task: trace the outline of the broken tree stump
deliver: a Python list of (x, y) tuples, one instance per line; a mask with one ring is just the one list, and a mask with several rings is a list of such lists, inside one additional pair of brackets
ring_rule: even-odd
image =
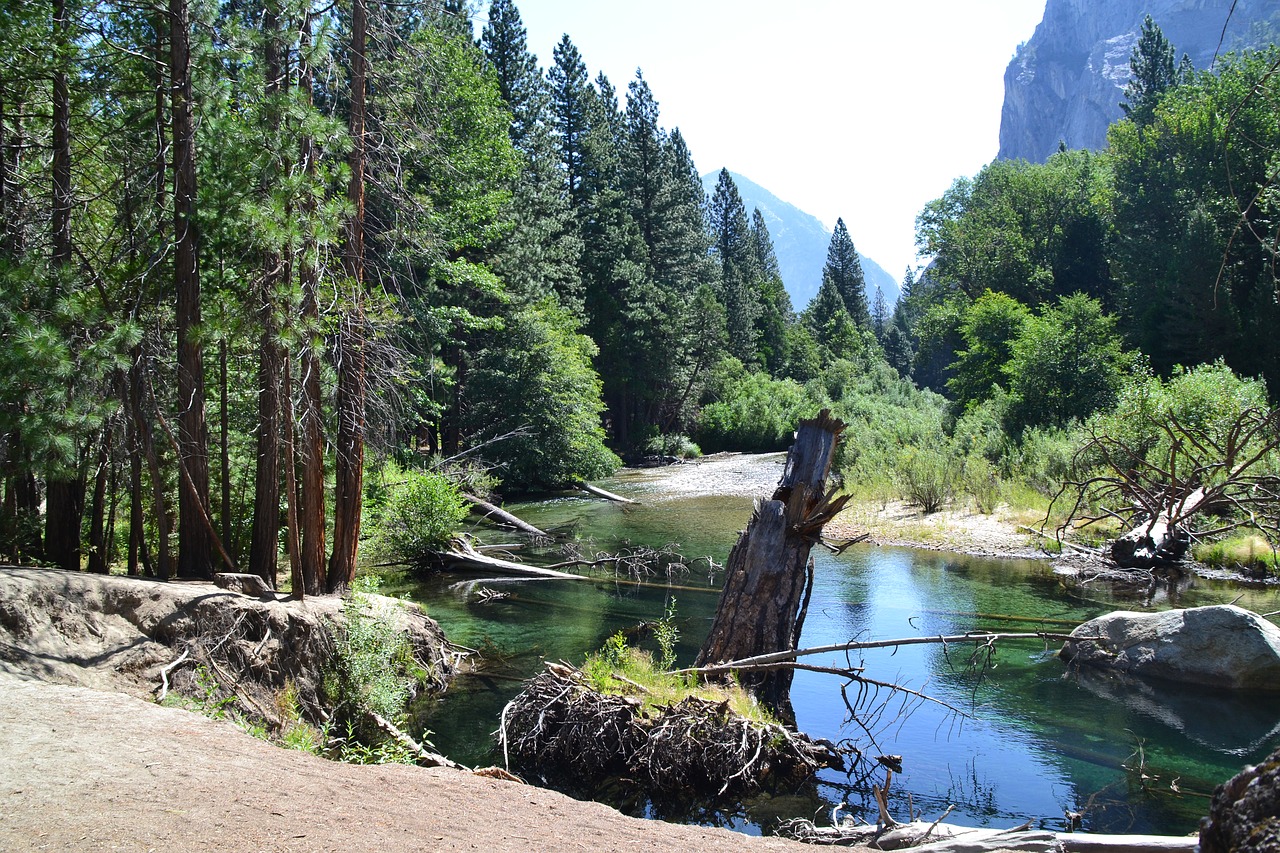
[[(819, 541), (824, 525), (841, 510), (849, 498), (836, 496), (825, 487), (836, 445), (845, 424), (824, 408), (817, 417), (800, 423), (780, 481), (770, 501), (758, 500), (747, 529), (741, 534), (728, 559), (725, 583), (711, 630), (697, 657), (696, 666), (723, 663), (797, 648), (812, 586), (811, 547)], [(789, 693), (793, 672), (789, 667), (741, 674), (741, 683), (766, 705), (789, 718)]]

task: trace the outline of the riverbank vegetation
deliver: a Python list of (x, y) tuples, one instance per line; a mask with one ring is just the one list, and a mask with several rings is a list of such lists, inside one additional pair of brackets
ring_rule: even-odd
[(1078, 450), (1098, 432), (1131, 437), (1133, 400), (1169, 397), (1184, 408), (1209, 395), (1238, 407), (1266, 407), (1278, 384), (1273, 160), (1280, 149), (1274, 51), (1224, 57), (1211, 72), (1192, 72), (1167, 63), (1173, 49), (1152, 25), (1136, 51), (1127, 113), (1104, 153), (1063, 151), (1043, 164), (999, 161), (956, 183), (920, 214), (916, 233), (929, 267), (908, 272), (896, 307), (869, 297), (851, 234), (837, 222), (818, 293), (809, 306), (790, 305), (763, 214), (747, 210), (727, 170), (708, 198), (680, 130), (663, 128), (657, 97), (640, 73), (624, 87), (595, 76), (567, 35), (543, 69), (529, 52), (516, 4), (494, 0), (478, 36), (465, 3), (172, 2), (164, 13), (126, 3), (56, 0), (6, 16), (0, 54), (0, 187), (0, 554), (12, 561), (170, 577), (246, 568), (278, 586), (283, 564), (297, 595), (339, 591), (353, 582), (358, 550), (370, 543), (408, 559), (446, 536), (461, 511), (436, 478), (443, 474), (473, 497), (560, 488), (613, 473), (622, 459), (784, 449), (799, 419), (826, 407), (849, 425), (837, 467), (847, 489), (877, 502), (901, 497), (929, 511), (961, 501), (985, 512), (1004, 502), (1043, 511), (1065, 481), (1088, 479)]

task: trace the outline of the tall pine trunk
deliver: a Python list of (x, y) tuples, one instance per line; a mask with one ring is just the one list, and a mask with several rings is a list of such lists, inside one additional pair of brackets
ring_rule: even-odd
[[(301, 167), (307, 178), (307, 191), (303, 196), (302, 218), (307, 227), (309, 244), (303, 246), (299, 263), (299, 276), (302, 295), (302, 336), (299, 423), (302, 436), (296, 459), (301, 468), (299, 530), (301, 539), (300, 559), (303, 584), (295, 587), (295, 594), (317, 595), (326, 592), (325, 538), (326, 526), (323, 413), (320, 348), (321, 344), (318, 292), (318, 239), (314, 230), (316, 207), (313, 192), (317, 178), (319, 154), (314, 139), (304, 134), (300, 146)], [(308, 56), (311, 45), (312, 18), (306, 17), (300, 32), (299, 71), (298, 85), (306, 105), (310, 107), (314, 79)]]
[[(248, 571), (262, 577), (272, 587), (276, 587), (278, 543), (280, 520), (281, 391), (280, 387), (284, 358), (276, 324), (276, 294), (279, 282), (287, 276), (285, 259), (278, 251), (268, 250), (263, 257), (259, 299), (258, 423), (257, 427), (254, 511)], [(265, 87), (264, 91), (269, 117), (269, 131), (274, 141), (281, 125), (278, 100), (286, 85), (280, 34), (281, 21), (278, 3), (267, 0), (263, 15)], [(270, 175), (275, 178), (284, 172), (278, 160)], [(271, 189), (264, 186), (264, 195)]]
[(207, 522), (210, 513), (208, 449), (202, 350), (198, 338), (201, 315), (195, 145), (192, 94), (189, 8), (186, 0), (169, 0), (169, 25), (173, 170), (174, 246), (174, 282), (177, 310), (177, 368), (179, 466), (178, 577), (211, 578), (213, 573), (212, 538)]
[[(72, 162), (71, 158), (70, 95), (66, 65), (70, 48), (69, 24), (65, 0), (53, 0), (53, 17), (55, 56), (53, 64), (52, 107), (52, 207), (51, 211), (53, 291), (51, 302), (57, 302), (63, 285), (62, 278), (70, 274), (73, 258), (71, 226), (72, 201), (71, 182)], [(77, 465), (68, 471), (64, 459), (63, 464), (54, 463), (55, 469), (47, 484), (45, 526), (45, 557), (55, 565), (66, 570), (79, 570), (80, 564), (84, 484)]]
[(365, 0), (353, 0), (351, 46), (350, 134), (352, 142), (348, 199), (351, 209), (344, 228), (343, 265), (351, 295), (351, 303), (340, 329), (337, 348), (338, 372), (337, 404), (338, 427), (336, 438), (334, 541), (328, 576), (328, 588), (330, 592), (348, 588), (354, 579), (361, 515), (365, 417), (365, 320), (363, 307), (366, 126), (367, 52), (367, 10)]

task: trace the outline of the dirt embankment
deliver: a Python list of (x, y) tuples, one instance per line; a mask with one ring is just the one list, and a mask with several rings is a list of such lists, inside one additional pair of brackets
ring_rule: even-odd
[[(270, 713), (272, 686), (292, 679), (300, 695), (319, 686), (313, 662), (323, 657), (331, 623), (340, 616), (341, 601), (314, 598), (304, 602), (262, 602), (204, 584), (159, 582), (0, 566), (0, 850), (344, 851), (471, 850), (511, 851), (754, 850), (802, 849), (787, 841), (747, 837), (730, 831), (631, 819), (603, 805), (579, 802), (554, 792), (453, 770), (339, 764), (253, 738), (234, 725), (149, 701), (164, 669), (192, 647), (235, 683), (250, 712)], [(405, 624), (420, 657), (445, 674), (451, 662), (439, 628), (419, 612), (406, 611)], [(171, 669), (174, 680), (190, 666)]]

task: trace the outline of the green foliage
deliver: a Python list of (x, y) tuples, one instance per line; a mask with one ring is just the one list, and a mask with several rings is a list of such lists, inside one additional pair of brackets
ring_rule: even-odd
[(1110, 219), (1108, 187), (1111, 176), (1104, 157), (1080, 151), (1058, 153), (1042, 164), (997, 159), (975, 177), (958, 179), (942, 198), (929, 203), (917, 218), (917, 243), (923, 253), (937, 257), (928, 274), (947, 293), (959, 292), (975, 300), (986, 290), (1005, 294), (1032, 309), (1077, 292), (1110, 302), (1113, 294), (1106, 256), (1106, 240)]
[(1073, 420), (1083, 420), (1093, 413), (1113, 404), (1125, 374), (1133, 362), (1133, 355), (1123, 350), (1116, 328), (1116, 319), (1104, 313), (1099, 302), (1081, 294), (1061, 298), (1058, 303), (1027, 320), (1022, 333), (1014, 342), (1006, 370), (1009, 377), (1011, 399), (1007, 417), (1010, 432), (1016, 433), (1030, 426), (1064, 426)]
[(950, 366), (954, 374), (947, 384), (955, 399), (956, 411), (964, 412), (991, 396), (997, 386), (1008, 386), (1010, 378), (1007, 373), (1014, 343), (1022, 334), (1030, 314), (1027, 308), (1009, 296), (988, 290), (965, 309), (960, 322), (959, 331), (966, 348), (956, 353), (957, 361)]
[(901, 455), (897, 471), (905, 497), (926, 514), (934, 513), (941, 509), (954, 495), (961, 468), (959, 461), (945, 450), (924, 447), (908, 449)]
[(658, 663), (659, 668), (666, 671), (675, 667), (675, 645), (680, 635), (676, 619), (677, 615), (676, 606), (676, 600), (673, 596), (668, 599), (662, 618), (657, 620), (653, 623), (653, 631), (660, 655)]
[(641, 449), (648, 455), (667, 456), (673, 456), (680, 459), (694, 459), (703, 455), (700, 447), (691, 439), (687, 436), (680, 434), (663, 435), (659, 434), (645, 441)]
[(415, 564), (421, 564), (431, 559), (432, 553), (447, 547), (469, 510), (456, 485), (440, 473), (407, 469), (399, 482), (390, 486), (382, 510), (375, 514), (372, 526), (372, 550), (383, 558)]
[(633, 696), (641, 701), (646, 708), (659, 708), (673, 705), (689, 695), (715, 702), (727, 702), (732, 713), (763, 724), (776, 722), (772, 715), (747, 692), (737, 685), (727, 687), (711, 684), (700, 684), (696, 676), (675, 674), (656, 665), (648, 652), (628, 646), (620, 631), (608, 638), (600, 651), (587, 656), (582, 669), (589, 687), (601, 693)]
[(1213, 72), (1196, 74), (1141, 106), (1151, 111), (1150, 121), (1124, 120), (1113, 125), (1108, 136), (1114, 179), (1115, 236), (1112, 265), (1121, 288), (1120, 307), (1126, 339), (1148, 356), (1155, 372), (1166, 376), (1176, 364), (1190, 365), (1222, 358), (1239, 374), (1263, 376), (1274, 388), (1280, 379), (1280, 340), (1272, 332), (1280, 323), (1280, 308), (1275, 300), (1274, 247), (1278, 230), (1274, 167), (1280, 147), (1280, 126), (1275, 121), (1275, 105), (1280, 102), (1280, 81), (1274, 73), (1277, 47), (1264, 52), (1233, 55), (1220, 59)]
[(561, 487), (580, 480), (610, 476), (622, 463), (605, 445), (600, 420), (602, 408), (600, 379), (590, 366), (597, 349), (590, 339), (576, 331), (573, 317), (548, 302), (515, 312), (490, 347), (483, 350), (476, 359), (468, 384), (466, 427), (475, 442), (507, 436), (482, 450), (483, 457), (497, 465), (502, 482), (514, 489)]
[(1280, 575), (1280, 555), (1274, 545), (1255, 533), (1238, 533), (1221, 540), (1192, 545), (1192, 554), (1195, 559), (1211, 567), (1232, 570), (1242, 570), (1251, 574)]
[[(1268, 409), (1267, 388), (1261, 380), (1238, 377), (1222, 361), (1187, 369), (1177, 368), (1169, 379), (1164, 380), (1145, 371), (1134, 372), (1121, 388), (1117, 404), (1112, 410), (1100, 413), (1089, 421), (1088, 426), (1093, 433), (1113, 437), (1159, 468), (1165, 469), (1176, 456), (1181, 461), (1184, 448), (1177, 446), (1161, 425), (1173, 422), (1203, 435), (1220, 447), (1226, 446), (1230, 429), (1244, 413), (1251, 410), (1264, 411)], [(1242, 450), (1248, 455), (1248, 447), (1260, 447), (1269, 437), (1255, 434)], [(1269, 463), (1271, 470), (1279, 470), (1280, 459)]]
[(407, 636), (396, 628), (391, 608), (394, 604), (371, 594), (377, 587), (377, 579), (369, 577), (360, 579), (363, 591), (353, 590), (343, 609), (344, 620), (335, 642), (335, 648), (325, 680), (325, 691), (333, 705), (350, 719), (358, 719), (364, 713), (376, 713), (389, 720), (399, 719), (416, 686), (419, 669)]
[(826, 402), (824, 392), (810, 385), (803, 386), (790, 379), (774, 379), (763, 373), (748, 372), (735, 360), (729, 359), (722, 363), (712, 384), (713, 401), (704, 406), (699, 416), (696, 435), (701, 447), (709, 452), (724, 450), (763, 451), (785, 450), (789, 445), (800, 419), (814, 416)]

